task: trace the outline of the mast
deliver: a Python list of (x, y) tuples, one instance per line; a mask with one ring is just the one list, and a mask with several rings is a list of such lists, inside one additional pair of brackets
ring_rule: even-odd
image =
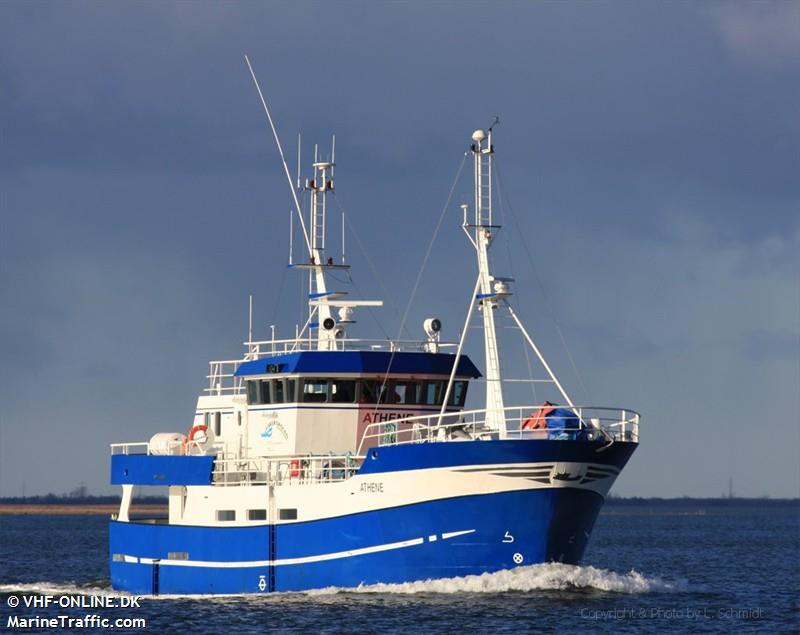
[(495, 312), (498, 307), (498, 300), (508, 294), (508, 288), (503, 279), (496, 278), (492, 275), (489, 257), (489, 250), (492, 244), (494, 231), (501, 227), (494, 224), (492, 210), (492, 163), (493, 159), (492, 128), (487, 133), (482, 130), (477, 130), (473, 133), (471, 149), (474, 157), (474, 224), (468, 224), (466, 206), (464, 210), (464, 230), (476, 250), (479, 274), (478, 308), (483, 318), (485, 353), (486, 385), (486, 424), (489, 428), (499, 430), (502, 438), (506, 432), (506, 427), (500, 365), (495, 322)]
[(487, 132), (476, 130), (472, 136), (473, 143), (470, 148), (474, 157), (474, 223), (468, 222), (468, 206), (463, 204), (463, 230), (476, 250), (478, 264), (480, 293), (475, 296), (480, 311), (483, 317), (486, 373), (486, 426), (499, 431), (501, 439), (507, 435), (501, 372), (495, 322), (495, 312), (502, 303), (567, 404), (573, 407), (573, 403), (508, 301), (511, 294), (509, 284), (513, 282), (513, 278), (496, 276), (492, 273), (488, 250), (493, 245), (494, 233), (502, 227), (494, 223), (492, 211), (492, 166), (494, 151), (492, 140), (492, 125)]
[(334, 189), (334, 144), (331, 151), (331, 161), (320, 160), (316, 147), (313, 165), (315, 178), (306, 180), (305, 189), (310, 192), (309, 227), (309, 261), (305, 263), (296, 263), (290, 266), (309, 269), (309, 313), (307, 328), (317, 330), (316, 344), (317, 350), (337, 350), (342, 347), (336, 343), (346, 338), (346, 328), (355, 322), (353, 318), (353, 309), (359, 307), (382, 307), (383, 301), (363, 300), (343, 300), (342, 297), (348, 295), (343, 291), (333, 291), (328, 288), (326, 272), (331, 269), (349, 269), (349, 265), (344, 263), (344, 226), (342, 230), (342, 262), (336, 263), (327, 251), (327, 197)]
[[(295, 188), (273, 119), (249, 58), (245, 54), (245, 59), (270, 127), (289, 186), (305, 244), (309, 253), (308, 263), (293, 263), (293, 229), (290, 215), (289, 266), (309, 270), (309, 317), (302, 331), (296, 330), (296, 347), (306, 329), (317, 329), (317, 350), (337, 350), (337, 340), (345, 339), (347, 325), (353, 324), (353, 309), (357, 307), (378, 307), (383, 305), (382, 301), (367, 300), (351, 301), (339, 300), (347, 292), (330, 292), (327, 287), (325, 273), (326, 269), (350, 269), (344, 261), (345, 218), (342, 212), (342, 255), (340, 264), (336, 264), (332, 257), (326, 255), (326, 236), (327, 194), (334, 190), (333, 177), (335, 161), (335, 135), (332, 140), (330, 161), (320, 161), (316, 146), (314, 156), (314, 178), (305, 181), (305, 189), (311, 192), (311, 207), (309, 211), (310, 236), (297, 194), (300, 180), (300, 160), (301, 140), (298, 134), (297, 190)], [(332, 308), (338, 308), (338, 322), (333, 315)]]

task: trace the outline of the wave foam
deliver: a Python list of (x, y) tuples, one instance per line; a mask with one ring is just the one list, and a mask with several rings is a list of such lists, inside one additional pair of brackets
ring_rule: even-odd
[(356, 588), (344, 589), (332, 587), (309, 593), (318, 594), (346, 592), (414, 594), (419, 593), (497, 593), (518, 591), (588, 589), (629, 594), (636, 594), (652, 592), (678, 592), (687, 589), (686, 580), (667, 581), (657, 577), (647, 577), (634, 570), (623, 574), (588, 566), (579, 566), (554, 563), (521, 566), (514, 569), (455, 578), (434, 579), (408, 583), (364, 585)]
[[(668, 581), (657, 577), (648, 577), (634, 570), (627, 573), (618, 573), (589, 566), (578, 566), (554, 563), (527, 566), (490, 573), (403, 583), (363, 585), (349, 588), (333, 587), (309, 591), (297, 595), (330, 595), (343, 593), (386, 594), (414, 594), (433, 593), (437, 594), (526, 592), (533, 591), (592, 590), (628, 594), (637, 594), (653, 592), (679, 592), (687, 590), (687, 580)], [(43, 595), (104, 595), (117, 597), (130, 596), (127, 592), (114, 590), (109, 583), (100, 581), (86, 584), (47, 582), (0, 584), (0, 593), (33, 593)], [(218, 598), (223, 599), (286, 596), (281, 594), (213, 595), (162, 595), (150, 599), (201, 599)]]

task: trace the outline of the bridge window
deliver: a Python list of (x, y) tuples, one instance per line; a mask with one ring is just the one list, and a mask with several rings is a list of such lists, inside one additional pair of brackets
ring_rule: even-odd
[(434, 381), (429, 381), (425, 382), (423, 393), (424, 398), (423, 403), (427, 405), (441, 405), (443, 401), (445, 388), (445, 383), (439, 379)]
[(258, 404), (258, 381), (246, 381), (247, 391), (247, 400), (248, 404)]
[(393, 383), (393, 403), (401, 404), (414, 405), (420, 403), (420, 395), (422, 383), (414, 381), (397, 381)]
[(272, 382), (273, 386), (273, 403), (279, 404), (280, 403), (284, 403), (287, 401), (285, 397), (285, 385), (283, 380), (279, 379)]
[(249, 509), (248, 512), (248, 520), (253, 521), (263, 521), (267, 519), (267, 509)]
[(331, 403), (355, 403), (356, 384), (355, 380), (349, 380), (331, 379)]
[(328, 380), (326, 379), (308, 378), (303, 380), (303, 402), (322, 403), (326, 402), (328, 399)]
[(226, 522), (235, 521), (236, 517), (236, 513), (235, 510), (216, 510), (216, 520), (220, 522)]
[(270, 386), (271, 382), (270, 380), (261, 380), (259, 383), (259, 395), (258, 404), (271, 404), (272, 402)]
[(285, 379), (286, 385), (286, 401), (290, 403), (296, 402), (298, 401), (297, 390), (297, 380), (292, 378), (292, 379)]
[(388, 382), (384, 384), (383, 380), (365, 380), (359, 382), (359, 395), (358, 399), (359, 403), (373, 404), (380, 403), (382, 404), (387, 403), (388, 387)]
[[(413, 381), (409, 380), (360, 380), (316, 378), (293, 379), (251, 380), (246, 382), (248, 405), (293, 403), (300, 401), (307, 403), (349, 403), (441, 406), (445, 395), (448, 381), (442, 380)], [(448, 401), (448, 406), (461, 407), (465, 404), (468, 381), (454, 381)], [(218, 435), (218, 420), (207, 420), (207, 425), (213, 425)]]
[(297, 401), (296, 389), (297, 387), (297, 380), (293, 378), (289, 379), (259, 380), (251, 380), (246, 382), (247, 388), (247, 402), (251, 405), (256, 405), (288, 403), (292, 403)]
[[(461, 407), (465, 404), (468, 381), (454, 381), (452, 386), (450, 395), (448, 401), (448, 405), (452, 406)], [(446, 391), (446, 384), (445, 389)]]

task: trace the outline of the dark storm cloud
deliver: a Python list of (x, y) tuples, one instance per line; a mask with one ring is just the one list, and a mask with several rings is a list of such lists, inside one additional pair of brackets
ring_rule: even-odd
[[(417, 269), (471, 131), (501, 116), (497, 131), (498, 165), (509, 204), (503, 219), (514, 257), (497, 257), (517, 278), (518, 302), (555, 365), (579, 385), (550, 316), (554, 312), (594, 401), (618, 401), (645, 411), (646, 441), (619, 487), (627, 494), (717, 494), (732, 473), (744, 493), (797, 494), (797, 470), (774, 468), (768, 482), (746, 451), (775, 456), (777, 466), (797, 464), (789, 449), (797, 440), (797, 358), (790, 353), (800, 320), (798, 297), (800, 94), (799, 13), (794, 3), (453, 3), (131, 4), (6, 2), (0, 6), (2, 249), (0, 255), (1, 493), (66, 489), (83, 480), (96, 490), (105, 487), (107, 442), (144, 439), (156, 430), (186, 428), (207, 358), (231, 358), (244, 335), (247, 294), (254, 293), (261, 334), (274, 316), (283, 335), (292, 330), (300, 302), (296, 278), (283, 276), (290, 199), (242, 56), (248, 52), (265, 87), (290, 156), (300, 128), (308, 148), (337, 134), (337, 195), (399, 309), (382, 311), (383, 329), (396, 333)], [(475, 264), (460, 233), (458, 203), (470, 198), (467, 166), (415, 302), (407, 330), (417, 333), (422, 316), (441, 315), (452, 334), (461, 324)], [(384, 296), (355, 240), (349, 248), (361, 296)], [(666, 478), (675, 455), (701, 466), (693, 477)], [(752, 421), (767, 410), (778, 429), (768, 436), (752, 435)], [(43, 451), (53, 469), (30, 471), (24, 457)], [(358, 327), (380, 333), (365, 313)], [(530, 264), (544, 281), (546, 295), (537, 286)], [(720, 425), (735, 432), (719, 443)], [(525, 236), (532, 261), (517, 239)]]

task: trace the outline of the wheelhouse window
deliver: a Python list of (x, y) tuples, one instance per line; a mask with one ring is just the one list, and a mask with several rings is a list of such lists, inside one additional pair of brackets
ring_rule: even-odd
[[(468, 382), (466, 381), (454, 381), (452, 386), (450, 395), (448, 401), (449, 406), (463, 407), (465, 402)], [(445, 389), (446, 391), (446, 384)]]
[(263, 404), (271, 404), (272, 402), (271, 391), (270, 387), (271, 381), (269, 380), (261, 380), (259, 383), (259, 399), (258, 403)]
[(287, 403), (292, 403), (297, 401), (296, 389), (298, 381), (294, 378), (287, 379), (282, 377), (281, 379), (263, 380), (251, 380), (246, 382), (247, 386), (247, 396), (248, 404), (253, 405), (263, 405)]
[(216, 510), (216, 520), (220, 522), (230, 522), (236, 520), (236, 514), (235, 510)]
[(285, 383), (285, 390), (284, 395), (286, 403), (292, 403), (297, 401), (296, 386), (297, 388), (297, 380), (293, 378), (283, 380)]
[(421, 382), (415, 381), (395, 381), (392, 385), (392, 393), (393, 403), (411, 405), (415, 405), (420, 403)]
[(247, 402), (251, 405), (259, 403), (259, 393), (258, 395), (259, 387), (257, 381), (250, 380), (246, 382), (247, 392)]
[(356, 382), (353, 380), (332, 379), (330, 382), (330, 394), (332, 403), (355, 403), (356, 386)]
[(444, 392), (446, 388), (446, 383), (440, 380), (433, 381), (425, 381), (423, 392), (424, 397), (423, 402), (426, 405), (441, 405), (444, 398)]
[(382, 404), (387, 403), (388, 388), (388, 384), (380, 380), (364, 380), (359, 383), (359, 394), (358, 399), (359, 403), (374, 404)]
[(328, 379), (307, 378), (303, 380), (303, 386), (302, 390), (303, 396), (303, 402), (308, 403), (323, 403), (328, 401)]
[[(442, 406), (448, 382), (444, 380), (396, 380), (370, 379), (360, 380), (331, 378), (278, 378), (274, 379), (250, 380), (246, 382), (248, 404), (255, 405), (293, 403), (300, 401), (307, 403), (337, 403), (388, 404)], [(464, 380), (453, 381), (447, 406), (461, 407), (465, 404), (468, 382)]]
[(279, 404), (280, 403), (284, 403), (287, 401), (285, 397), (285, 385), (284, 380), (280, 379), (272, 381), (273, 397), (273, 403)]

